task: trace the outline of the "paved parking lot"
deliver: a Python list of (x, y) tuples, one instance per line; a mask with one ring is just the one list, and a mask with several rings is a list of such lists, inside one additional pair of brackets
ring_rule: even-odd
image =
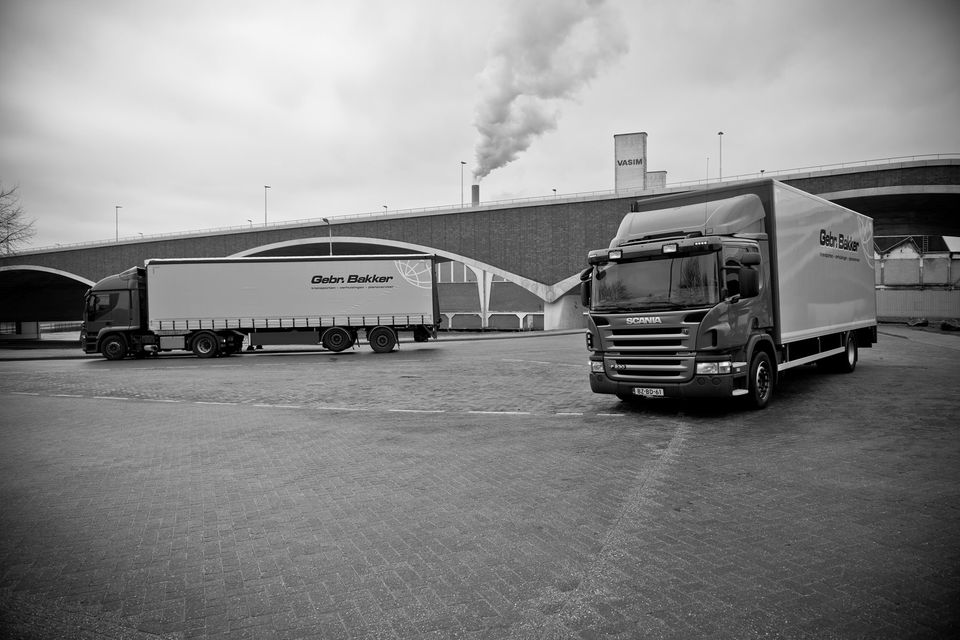
[(654, 402), (633, 406), (589, 392), (582, 336), (578, 334), (404, 345), (394, 354), (275, 351), (207, 361), (182, 356), (113, 363), (96, 358), (24, 355), (0, 358), (0, 624), (6, 637), (211, 638), (931, 638), (957, 636), (960, 581), (960, 436), (957, 430), (960, 337), (886, 327), (877, 349), (864, 351), (853, 375), (823, 375), (813, 367), (792, 374), (767, 411), (749, 412), (727, 405)]

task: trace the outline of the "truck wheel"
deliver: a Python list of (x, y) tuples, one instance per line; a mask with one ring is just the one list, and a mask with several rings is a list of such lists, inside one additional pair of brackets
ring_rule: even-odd
[(193, 339), (192, 346), (193, 353), (200, 358), (211, 358), (217, 356), (219, 351), (219, 341), (217, 336), (213, 333), (205, 331), (199, 334)]
[(757, 350), (752, 359), (749, 376), (749, 393), (747, 398), (751, 406), (757, 409), (762, 409), (766, 407), (772, 397), (774, 385), (774, 375), (771, 361), (769, 355), (764, 350)]
[(126, 356), (128, 348), (125, 339), (119, 335), (110, 335), (103, 340), (100, 350), (103, 357), (109, 360), (121, 360)]
[(391, 328), (383, 326), (377, 326), (368, 332), (368, 341), (373, 351), (377, 353), (386, 353), (392, 351), (396, 345), (397, 341), (396, 335)]
[(841, 373), (852, 373), (856, 367), (858, 359), (858, 349), (854, 333), (849, 333), (846, 340), (844, 353), (837, 355), (833, 361), (835, 371)]
[(332, 327), (324, 332), (320, 342), (325, 349), (335, 352), (340, 352), (352, 346), (355, 340), (353, 335), (348, 331), (341, 327)]

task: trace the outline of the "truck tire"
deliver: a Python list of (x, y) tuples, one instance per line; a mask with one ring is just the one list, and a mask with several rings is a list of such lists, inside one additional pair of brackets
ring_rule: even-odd
[(219, 339), (217, 335), (208, 331), (203, 331), (196, 335), (192, 342), (192, 350), (195, 355), (201, 358), (209, 358), (216, 357), (219, 352)]
[(128, 349), (127, 343), (122, 335), (108, 335), (101, 343), (100, 352), (106, 359), (112, 361), (121, 360), (126, 356)]
[(386, 353), (392, 351), (397, 343), (397, 336), (391, 328), (384, 326), (376, 326), (368, 332), (368, 341), (372, 350), (377, 353)]
[(855, 370), (858, 359), (858, 349), (855, 334), (851, 332), (847, 336), (844, 353), (838, 355), (833, 358), (831, 363), (835, 371), (839, 373), (851, 373)]
[(322, 346), (326, 349), (335, 352), (340, 352), (352, 346), (355, 341), (355, 336), (351, 334), (348, 330), (342, 327), (332, 327), (324, 332), (321, 339)]
[(756, 409), (762, 409), (767, 406), (773, 394), (775, 377), (771, 360), (767, 352), (759, 348), (754, 354), (752, 358), (749, 373), (749, 392), (746, 397), (750, 405)]

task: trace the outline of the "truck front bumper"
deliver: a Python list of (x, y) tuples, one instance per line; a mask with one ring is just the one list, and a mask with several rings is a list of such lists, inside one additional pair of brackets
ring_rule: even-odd
[(696, 375), (687, 382), (641, 382), (613, 380), (602, 372), (591, 372), (589, 376), (591, 389), (594, 393), (611, 394), (621, 397), (654, 398), (658, 397), (671, 398), (727, 398), (746, 394), (749, 387), (747, 373), (708, 375)]

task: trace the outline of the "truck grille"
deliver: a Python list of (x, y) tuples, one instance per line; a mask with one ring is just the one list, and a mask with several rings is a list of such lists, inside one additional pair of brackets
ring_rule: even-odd
[(636, 383), (648, 382), (652, 383), (685, 382), (692, 378), (695, 364), (693, 352), (696, 335), (696, 323), (688, 326), (622, 327), (599, 326), (605, 353), (605, 369), (611, 379)]

